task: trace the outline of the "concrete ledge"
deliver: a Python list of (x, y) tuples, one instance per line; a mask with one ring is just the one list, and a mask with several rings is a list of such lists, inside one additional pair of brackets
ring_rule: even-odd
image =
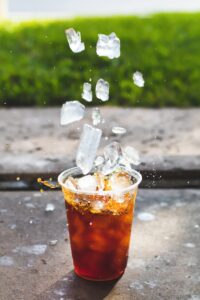
[[(199, 138), (200, 134), (200, 109), (127, 109), (112, 107), (101, 107), (103, 117), (105, 118), (106, 123), (102, 125), (103, 131), (100, 152), (105, 145), (114, 140), (118, 140), (124, 145), (132, 145), (138, 149), (141, 153), (143, 163), (139, 168), (144, 176), (143, 187), (151, 186), (162, 187), (170, 186), (177, 187), (189, 186), (187, 187), (198, 187), (200, 175), (200, 142)], [(59, 118), (60, 108), (24, 108), (20, 109), (0, 109), (0, 146), (1, 150), (0, 171), (0, 189), (6, 186), (5, 181), (12, 181), (12, 188), (30, 188), (31, 185), (34, 188), (37, 177), (52, 177), (56, 178), (61, 171), (75, 165), (74, 159), (83, 122), (91, 123), (91, 109), (88, 110), (84, 121), (75, 123), (66, 127), (59, 127)], [(122, 126), (127, 129), (127, 133), (119, 138), (112, 133), (111, 128), (116, 125)], [(16, 177), (20, 177), (22, 181), (16, 183)]]

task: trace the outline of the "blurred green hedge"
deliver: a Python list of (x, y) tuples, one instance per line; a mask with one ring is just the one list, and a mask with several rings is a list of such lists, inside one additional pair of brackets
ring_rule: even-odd
[[(148, 17), (124, 17), (90, 18), (56, 21), (41, 21), (15, 24), (7, 23), (0, 24), (0, 105), (4, 104), (16, 106), (23, 105), (59, 105), (67, 100), (81, 100), (82, 83), (91, 79), (94, 87), (98, 78), (102, 77), (110, 82), (110, 100), (107, 104), (130, 106), (142, 106), (151, 107), (174, 106), (184, 107), (200, 105), (200, 14), (160, 14)], [(121, 40), (121, 58), (112, 60), (96, 56), (97, 33), (103, 33), (108, 34), (114, 31)], [(72, 53), (68, 46), (65, 36), (64, 29), (72, 27), (81, 32), (82, 38), (86, 45), (86, 50), (78, 54)], [(141, 71), (146, 81), (145, 87), (141, 89), (133, 85), (132, 75), (135, 70)], [(100, 104), (99, 100), (95, 99), (92, 104)]]

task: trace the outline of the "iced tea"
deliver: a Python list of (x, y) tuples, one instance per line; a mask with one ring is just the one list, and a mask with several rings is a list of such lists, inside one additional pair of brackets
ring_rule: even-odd
[(86, 279), (93, 280), (111, 280), (117, 278), (122, 275), (126, 267), (127, 262), (132, 222), (133, 218), (134, 207), (137, 190), (137, 182), (133, 188), (123, 193), (110, 191), (101, 193), (96, 192), (92, 193), (80, 192), (76, 192), (62, 185), (65, 201), (71, 247), (75, 271), (77, 275)]

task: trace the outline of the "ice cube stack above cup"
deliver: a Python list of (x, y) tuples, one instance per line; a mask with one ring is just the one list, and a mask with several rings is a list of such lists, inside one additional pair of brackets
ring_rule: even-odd
[[(105, 121), (98, 107), (92, 109), (91, 120), (91, 124), (84, 124), (83, 126), (80, 140), (76, 155), (76, 165), (81, 169), (83, 176), (78, 179), (70, 177), (66, 180), (65, 186), (73, 190), (86, 190), (90, 191), (103, 190), (113, 190), (123, 189), (131, 185), (133, 182), (129, 174), (134, 167), (140, 163), (139, 155), (136, 149), (130, 146), (122, 147), (118, 141), (108, 142), (101, 155), (96, 155), (101, 142), (102, 133), (102, 123)], [(120, 47), (120, 40), (114, 32), (108, 35), (102, 34), (98, 34), (98, 38), (96, 48), (96, 52), (98, 56), (113, 59), (119, 58), (121, 54)], [(108, 101), (110, 84), (105, 78), (99, 78), (94, 86), (88, 82), (84, 82), (81, 97), (85, 102), (92, 102), (94, 98), (93, 91), (94, 89), (96, 98), (103, 102)], [(86, 109), (79, 98), (79, 100), (66, 101), (62, 106), (60, 124), (64, 126), (79, 121), (84, 118)], [(76, 32), (73, 28), (69, 28), (65, 32), (70, 49), (78, 55), (88, 47), (82, 42), (80, 32)], [(135, 85), (140, 88), (144, 86), (145, 81), (141, 72), (135, 71), (132, 79)], [(112, 133), (119, 138), (121, 136), (126, 134), (127, 130), (118, 124), (112, 128)]]

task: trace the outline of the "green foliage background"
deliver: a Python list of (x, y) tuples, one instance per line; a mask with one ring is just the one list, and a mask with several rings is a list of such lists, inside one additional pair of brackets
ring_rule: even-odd
[[(4, 23), (0, 25), (0, 105), (6, 104), (14, 106), (27, 105), (59, 105), (68, 100), (81, 100), (82, 83), (91, 78), (94, 90), (97, 79), (101, 77), (110, 82), (110, 105), (154, 107), (173, 106), (185, 107), (200, 105), (200, 14), (159, 14), (148, 17), (125, 17), (89, 18), (58, 21), (41, 21), (15, 24), (11, 23)], [(109, 34), (114, 31), (121, 40), (121, 58), (111, 60), (96, 56), (97, 33)], [(78, 54), (71, 53), (65, 37), (64, 30), (72, 26), (82, 34), (82, 38), (86, 45), (86, 50)], [(141, 71), (146, 81), (145, 87), (141, 89), (133, 85), (132, 75), (135, 70)], [(99, 99), (94, 99), (92, 105), (100, 104)]]

